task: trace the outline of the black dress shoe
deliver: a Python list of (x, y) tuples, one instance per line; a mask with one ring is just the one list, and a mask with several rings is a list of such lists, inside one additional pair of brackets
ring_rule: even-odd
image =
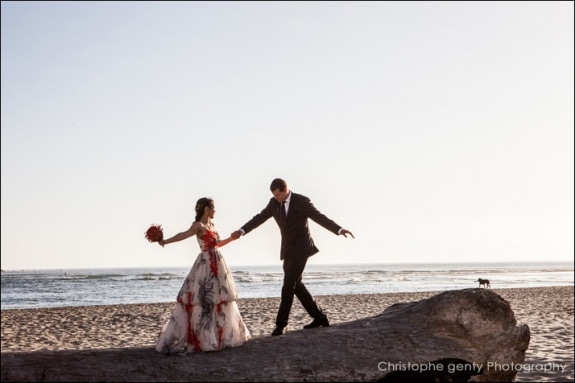
[(320, 327), (329, 327), (330, 325), (326, 315), (325, 316), (320, 318), (316, 318), (309, 324), (304, 326), (304, 329), (310, 329)]
[(284, 335), (287, 331), (287, 327), (276, 327), (273, 331), (271, 335), (274, 336)]

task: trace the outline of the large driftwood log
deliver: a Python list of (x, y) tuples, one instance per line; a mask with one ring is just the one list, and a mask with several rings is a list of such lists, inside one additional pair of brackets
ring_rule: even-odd
[(381, 315), (319, 329), (292, 331), (283, 336), (254, 338), (240, 347), (216, 352), (166, 356), (156, 353), (152, 347), (105, 350), (2, 353), (1, 364), (2, 381), (185, 381), (380, 381), (384, 382), (449, 381), (468, 381), (513, 381), (516, 373), (511, 366), (523, 364), (530, 337), (529, 327), (525, 324), (517, 326), (510, 304), (493, 291), (486, 289), (467, 289), (445, 292), (417, 302), (396, 304), (387, 308)]

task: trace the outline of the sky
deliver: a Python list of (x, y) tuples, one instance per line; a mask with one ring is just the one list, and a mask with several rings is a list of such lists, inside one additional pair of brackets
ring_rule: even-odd
[[(150, 224), (161, 224), (167, 238), (190, 227), (198, 198), (213, 197), (216, 208), (214, 223), (223, 239), (262, 210), (272, 196), (269, 183), (276, 177), (285, 179), (292, 191), (308, 196), (317, 209), (354, 234), (355, 239), (337, 236), (311, 221), (310, 230), (320, 252), (309, 260), (316, 264), (573, 261), (574, 241), (574, 2), (132, 2), (1, 2), (1, 266), (3, 270), (86, 268), (191, 266), (199, 251), (196, 237), (162, 247), (143, 238)], [(279, 265), (280, 232), (272, 218), (257, 229), (220, 249), (229, 265)]]

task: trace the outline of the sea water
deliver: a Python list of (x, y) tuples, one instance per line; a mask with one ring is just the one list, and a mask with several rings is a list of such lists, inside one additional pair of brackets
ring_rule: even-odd
[[(302, 280), (313, 295), (371, 294), (403, 292), (440, 291), (479, 287), (477, 278), (490, 279), (492, 289), (555, 286), (574, 286), (574, 262), (524, 262), (518, 263), (446, 263), (411, 264), (308, 264)], [(143, 303), (175, 302), (176, 296), (189, 271), (189, 267), (169, 267), (163, 268), (60, 269), (56, 270), (25, 270), (1, 271), (1, 309), (32, 308)], [(283, 276), (281, 264), (258, 266), (230, 266), (240, 298), (280, 297)]]

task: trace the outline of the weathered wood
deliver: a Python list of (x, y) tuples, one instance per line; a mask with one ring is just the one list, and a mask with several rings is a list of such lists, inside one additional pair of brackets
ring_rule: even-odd
[(292, 331), (283, 336), (254, 338), (240, 347), (216, 352), (166, 356), (155, 352), (152, 347), (81, 351), (43, 351), (19, 353), (2, 353), (1, 366), (1, 381), (74, 381), (78, 382), (103, 381), (332, 381), (426, 381), (449, 378), (453, 381), (465, 381), (480, 370), (481, 374), (474, 377), (476, 381), (513, 381), (516, 374), (509, 366), (523, 364), (530, 337), (529, 327), (524, 324), (518, 327), (509, 303), (492, 290), (475, 288), (445, 292), (417, 302), (397, 304), (387, 308), (381, 315), (319, 329)]

